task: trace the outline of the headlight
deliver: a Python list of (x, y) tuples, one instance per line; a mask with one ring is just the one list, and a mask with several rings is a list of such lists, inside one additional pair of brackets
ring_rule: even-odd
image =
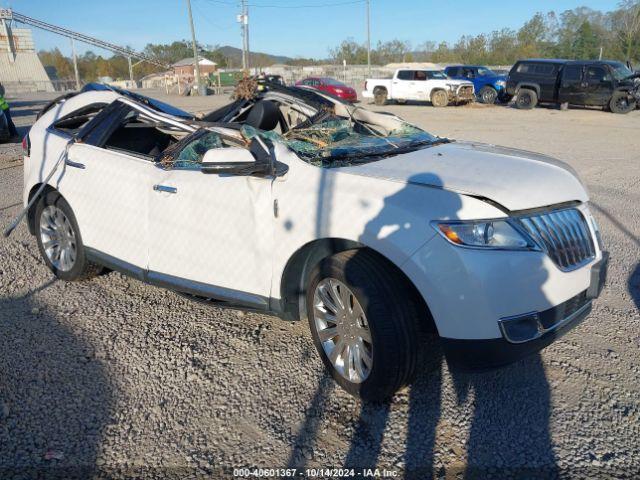
[(495, 84), (496, 86), (505, 87), (506, 85), (506, 81), (502, 80), (498, 80), (500, 81), (496, 81)]
[(536, 249), (535, 245), (522, 233), (512, 226), (508, 221), (498, 220), (481, 220), (483, 221), (465, 222), (435, 222), (432, 224), (441, 235), (451, 243), (455, 245), (476, 248), (503, 249), (521, 250)]

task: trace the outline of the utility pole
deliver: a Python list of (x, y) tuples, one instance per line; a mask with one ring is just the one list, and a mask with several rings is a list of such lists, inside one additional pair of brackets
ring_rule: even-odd
[(81, 89), (80, 80), (78, 67), (77, 60), (77, 56), (75, 46), (75, 42), (73, 38), (71, 38), (72, 55), (75, 77), (76, 89), (79, 90)]
[(249, 37), (249, 21), (248, 6), (245, 0), (243, 0), (244, 6), (245, 12), (244, 10), (245, 32), (245, 46), (247, 58), (247, 69), (251, 68), (250, 54)]
[(190, 25), (192, 39), (192, 43), (195, 65), (195, 72), (197, 88), (199, 95), (206, 95), (206, 92), (200, 76), (199, 57), (197, 47), (195, 31), (192, 15), (191, 4), (190, 0), (186, 0)]
[(133, 73), (133, 69), (132, 60), (130, 56), (128, 58), (127, 56), (129, 71), (130, 80), (133, 84), (134, 80)]
[(237, 17), (238, 22), (241, 24), (242, 44), (242, 62), (243, 70), (248, 70), (250, 67), (249, 40), (248, 12), (248, 8), (246, 0), (241, 0), (241, 13)]
[(371, 51), (370, 28), (370, 0), (366, 0), (366, 12), (367, 34), (367, 59), (368, 73), (368, 77), (371, 77)]

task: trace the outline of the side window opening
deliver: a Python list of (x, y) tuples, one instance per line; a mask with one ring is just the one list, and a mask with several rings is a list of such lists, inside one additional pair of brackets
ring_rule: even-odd
[(576, 81), (580, 81), (582, 76), (582, 67), (574, 65), (570, 65), (564, 68), (564, 80), (569, 81), (575, 82)]
[(107, 138), (102, 147), (109, 150), (113, 150), (145, 157), (156, 157), (170, 146), (178, 142), (180, 138), (185, 136), (189, 133), (164, 123), (159, 123), (152, 119), (146, 117), (139, 112), (131, 109), (113, 133)]
[(165, 169), (176, 169), (199, 170), (206, 152), (213, 149), (225, 148), (242, 146), (247, 147), (239, 139), (233, 140), (213, 131), (202, 129), (186, 137), (169, 148), (164, 154), (160, 160), (160, 166)]
[(598, 83), (602, 82), (606, 80), (606, 72), (604, 68), (600, 67), (592, 67), (587, 67), (586, 76), (586, 81), (593, 83)]
[(414, 76), (414, 72), (410, 70), (400, 70), (397, 75), (398, 80), (413, 80)]
[(109, 104), (106, 103), (92, 103), (94, 104), (87, 105), (69, 114), (54, 122), (53, 128), (68, 134), (74, 136), (99, 113)]

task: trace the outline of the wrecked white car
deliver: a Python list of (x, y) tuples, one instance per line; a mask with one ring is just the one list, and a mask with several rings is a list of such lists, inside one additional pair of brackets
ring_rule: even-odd
[(385, 399), (416, 376), (419, 351), (430, 348), (424, 339), (438, 334), (452, 363), (485, 367), (511, 362), (543, 347), (587, 315), (603, 284), (607, 257), (587, 205), (588, 195), (573, 170), (558, 161), (528, 152), (437, 138), (393, 115), (370, 112), (316, 91), (276, 86), (237, 101), (198, 120), (184, 112), (127, 92), (113, 90), (84, 92), (51, 104), (30, 130), (24, 164), (24, 199), (29, 229), (36, 236), (42, 258), (58, 278), (71, 281), (89, 278), (105, 268), (121, 271), (141, 280), (218, 305), (275, 314), (291, 321), (307, 318), (318, 353), (337, 382), (348, 391), (367, 400)]

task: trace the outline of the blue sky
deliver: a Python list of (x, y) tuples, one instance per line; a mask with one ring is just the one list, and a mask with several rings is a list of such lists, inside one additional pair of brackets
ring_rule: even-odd
[[(537, 11), (546, 12), (552, 10), (559, 12), (581, 6), (606, 11), (616, 9), (617, 1), (589, 0), (544, 0), (521, 2), (514, 4), (473, 0), (459, 0), (450, 3), (446, 0), (371, 0), (372, 44), (395, 38), (410, 41), (414, 47), (427, 40), (440, 41), (454, 41), (461, 35), (488, 32), (505, 27), (517, 29)], [(0, 5), (13, 8), (16, 12), (115, 43), (141, 49), (148, 43), (164, 43), (190, 37), (185, 0), (0, 0)], [(326, 7), (306, 8), (290, 8), (301, 5), (322, 5), (348, 2), (350, 0), (249, 0), (251, 50), (275, 54), (326, 58), (329, 48), (348, 36), (362, 42), (366, 37), (365, 2)], [(236, 20), (239, 2), (234, 0), (192, 0), (197, 37), (200, 43), (240, 46), (240, 30)], [(37, 49), (59, 47), (65, 54), (70, 52), (69, 40), (50, 33), (34, 30)], [(108, 54), (92, 47), (78, 45), (79, 52), (89, 49), (104, 55)], [(288, 8), (274, 8), (266, 6), (276, 6)]]

